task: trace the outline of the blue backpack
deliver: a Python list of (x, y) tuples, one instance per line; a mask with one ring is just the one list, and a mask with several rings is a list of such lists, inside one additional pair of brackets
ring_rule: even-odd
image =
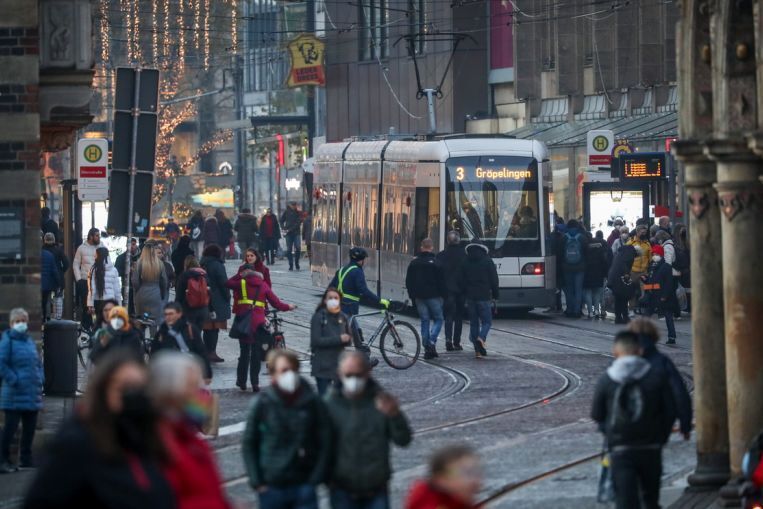
[(578, 233), (573, 236), (566, 232), (566, 242), (564, 256), (565, 263), (573, 265), (578, 264), (582, 261), (582, 244), (581, 242), (582, 234)]

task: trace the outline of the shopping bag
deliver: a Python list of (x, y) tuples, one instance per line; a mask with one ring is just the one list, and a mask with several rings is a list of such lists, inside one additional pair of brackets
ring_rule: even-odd
[(597, 496), (597, 502), (604, 504), (614, 501), (614, 488), (610, 460), (610, 456), (608, 452), (602, 452), (600, 467), (600, 472)]
[(252, 311), (251, 309), (242, 314), (236, 315), (229, 331), (229, 337), (235, 339), (245, 339), (251, 335), (251, 327)]

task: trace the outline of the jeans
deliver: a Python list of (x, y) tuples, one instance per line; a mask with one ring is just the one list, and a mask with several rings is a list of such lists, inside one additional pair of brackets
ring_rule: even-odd
[[(436, 342), (444, 321), (443, 314), (443, 298), (430, 298), (428, 299), (416, 299), (416, 305), (421, 321), (421, 328), (422, 340), (425, 346), (430, 345), (434, 346)], [(430, 330), (430, 321), (433, 322)]]
[(611, 455), (611, 462), (612, 474), (615, 491), (616, 509), (659, 509), (660, 482), (662, 470), (661, 449), (654, 449), (635, 449), (624, 451), (613, 451)]
[(583, 300), (586, 306), (588, 315), (600, 315), (602, 311), (602, 305), (603, 287), (599, 287), (595, 288), (585, 288), (583, 294)]
[(582, 271), (565, 271), (564, 275), (565, 285), (565, 293), (567, 308), (564, 313), (569, 316), (577, 316), (581, 314), (582, 310), (582, 299), (584, 272)]
[(628, 300), (626, 297), (615, 294), (614, 297), (615, 323), (628, 323), (629, 319), (628, 304)]
[(335, 385), (334, 379), (329, 378), (315, 377), (315, 380), (318, 394), (323, 397), (327, 392), (329, 388)]
[(674, 323), (674, 310), (676, 309), (670, 302), (670, 300), (666, 301), (667, 302), (662, 302), (659, 310), (664, 316), (668, 334), (668, 338), (676, 339), (676, 333)]
[(27, 464), (31, 463), (32, 457), (31, 449), (36, 427), (38, 412), (33, 411), (5, 410), (5, 422), (2, 433), (2, 438), (0, 444), (0, 461), (5, 462), (10, 462), (10, 447), (19, 424), (21, 422), (22, 426), (22, 430), (20, 446), (20, 459), (22, 464)]
[(318, 503), (315, 486), (308, 484), (289, 486), (280, 487), (268, 486), (264, 492), (258, 493), (260, 509), (318, 509)]
[[(290, 269), (295, 267), (299, 270), (299, 263), (301, 252), (301, 237), (299, 233), (290, 233), (285, 236), (286, 244), (286, 254), (289, 264)], [(292, 254), (292, 250), (294, 250), (294, 254)]]
[(332, 509), (388, 509), (389, 504), (388, 493), (384, 491), (375, 495), (355, 496), (351, 493), (338, 488), (332, 488), (330, 495)]
[(490, 329), (492, 324), (492, 307), (490, 301), (476, 301), (470, 300), (468, 303), (470, 326), (470, 341), (475, 342), (478, 337), (486, 341)]
[(238, 359), (237, 370), (237, 380), (236, 384), (239, 386), (245, 386), (247, 381), (247, 375), (248, 373), (253, 387), (259, 387), (259, 375), (261, 367), (262, 357), (262, 350), (260, 342), (250, 343), (245, 343), (240, 340), (240, 355)]
[(444, 312), (444, 321), (445, 337), (447, 342), (451, 342), (456, 345), (460, 345), (463, 322), (463, 310), (465, 306), (465, 302), (463, 296), (459, 295), (449, 295), (445, 301)]

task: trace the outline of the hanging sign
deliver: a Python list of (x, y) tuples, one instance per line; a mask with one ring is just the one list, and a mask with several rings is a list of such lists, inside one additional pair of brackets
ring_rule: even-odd
[(100, 201), (107, 200), (109, 192), (108, 165), (108, 141), (104, 139), (90, 139), (86, 138), (78, 140), (77, 147), (77, 181), (78, 196), (81, 201)]
[(612, 156), (611, 152), (614, 145), (614, 134), (612, 130), (592, 130), (587, 132), (587, 144), (588, 166), (593, 167), (610, 167)]
[(325, 46), (324, 42), (312, 35), (303, 34), (289, 42), (288, 47), (291, 59), (291, 67), (287, 81), (287, 86), (291, 88), (307, 85), (325, 86), (325, 74), (323, 64), (324, 60)]

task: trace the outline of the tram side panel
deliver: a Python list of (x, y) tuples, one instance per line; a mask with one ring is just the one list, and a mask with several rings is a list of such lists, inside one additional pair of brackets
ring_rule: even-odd
[(313, 227), (311, 243), (311, 277), (313, 286), (325, 288), (333, 277), (341, 262), (340, 252), (341, 212), (340, 208), (342, 191), (341, 179), (342, 175), (342, 154), (348, 144), (327, 144), (319, 149), (314, 167), (313, 196)]

